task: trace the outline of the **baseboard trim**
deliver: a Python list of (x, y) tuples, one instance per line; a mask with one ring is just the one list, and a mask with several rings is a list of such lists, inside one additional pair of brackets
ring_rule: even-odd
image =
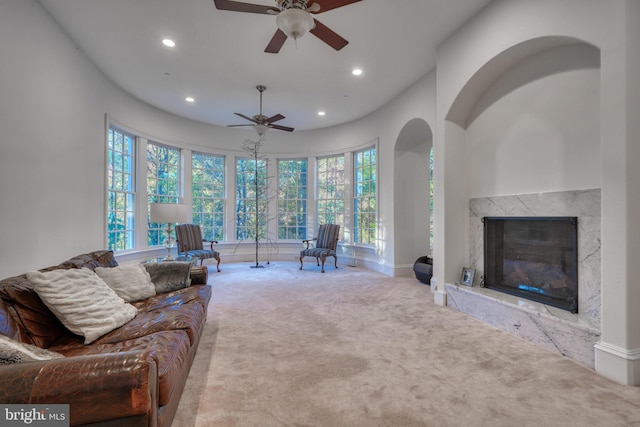
[(447, 306), (447, 295), (446, 291), (445, 291), (438, 289), (434, 291), (434, 303), (441, 306)]
[(595, 345), (595, 368), (598, 373), (619, 383), (632, 386), (640, 386), (640, 349), (626, 349), (601, 341)]

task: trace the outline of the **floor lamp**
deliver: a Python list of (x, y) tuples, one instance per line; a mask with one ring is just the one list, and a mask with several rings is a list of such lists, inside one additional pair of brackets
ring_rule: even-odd
[(172, 224), (177, 223), (185, 223), (190, 221), (190, 215), (189, 208), (186, 204), (166, 203), (155, 203), (150, 205), (150, 221), (153, 223), (166, 223), (167, 227), (166, 232), (167, 236), (164, 242), (167, 249), (167, 255), (164, 259), (164, 261), (170, 261), (174, 260), (171, 254), (171, 250), (175, 243), (172, 234)]

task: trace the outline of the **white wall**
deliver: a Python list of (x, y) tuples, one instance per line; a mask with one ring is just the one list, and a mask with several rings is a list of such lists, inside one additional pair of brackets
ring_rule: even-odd
[(102, 246), (102, 227), (104, 180), (103, 145), (104, 108), (98, 102), (111, 86), (67, 39), (65, 35), (35, 1), (8, 0), (0, 4), (0, 153), (0, 273), (2, 277), (62, 261), (63, 257)]
[(433, 144), (433, 133), (425, 120), (416, 118), (408, 122), (399, 134), (395, 149), (394, 168), (394, 244), (394, 262), (398, 273), (402, 267), (406, 274), (413, 274), (413, 265), (417, 258), (430, 253), (430, 221), (431, 215), (429, 203), (430, 182), (429, 165), (431, 148)]
[[(640, 269), (631, 248), (640, 247), (640, 234), (635, 223), (640, 215), (640, 205), (637, 187), (640, 182), (635, 165), (639, 161), (637, 111), (640, 90), (636, 72), (640, 67), (637, 36), (640, 32), (640, 4), (633, 0), (520, 0), (496, 0), (439, 47), (437, 72), (439, 77), (437, 97), (438, 112), (437, 137), (435, 141), (436, 163), (436, 190), (444, 188), (444, 194), (436, 194), (436, 230), (444, 230), (444, 236), (436, 236), (435, 259), (446, 258), (444, 265), (434, 265), (438, 283), (456, 281), (460, 270), (468, 261), (468, 233), (459, 233), (469, 221), (458, 213), (461, 206), (472, 195), (480, 196), (588, 188), (602, 186), (602, 340), (597, 347), (596, 368), (602, 374), (627, 384), (640, 385), (640, 331), (637, 327), (637, 310), (631, 309), (640, 303), (640, 289), (636, 284)], [(585, 68), (552, 74), (513, 85), (513, 92), (503, 91), (495, 103), (473, 117), (473, 107), (479, 105), (496, 80), (507, 75), (511, 67), (552, 47), (558, 47), (571, 40), (599, 49), (600, 71)], [(537, 142), (564, 162), (550, 161), (542, 166), (542, 159), (533, 146)], [(452, 157), (470, 168), (463, 175), (454, 171)], [(531, 164), (518, 160), (523, 155)]]
[[(240, 153), (243, 139), (254, 137), (252, 131), (212, 126), (180, 118), (156, 109), (126, 94), (105, 77), (74, 44), (35, 0), (3, 0), (0, 6), (0, 185), (0, 278), (59, 263), (72, 255), (105, 247), (104, 192), (105, 166), (105, 115), (144, 136), (198, 150), (222, 149)], [(393, 150), (397, 136), (405, 123), (418, 116), (427, 120), (435, 115), (433, 96), (435, 81), (432, 75), (418, 82), (385, 107), (358, 121), (338, 127), (314, 131), (288, 133), (270, 132), (265, 150), (271, 153), (321, 154), (379, 141), (380, 209), (381, 228), (384, 238), (379, 252), (367, 255), (368, 264), (393, 275)]]
[[(581, 94), (580, 89), (596, 82), (598, 72), (573, 70), (514, 86), (514, 92), (501, 92), (500, 103), (489, 104), (475, 117), (477, 106), (483, 103), (502, 77), (506, 81), (523, 73), (512, 72), (528, 58), (572, 40), (595, 46), (614, 49), (621, 35), (614, 23), (620, 16), (622, 1), (606, 5), (595, 0), (583, 1), (510, 1), (498, 0), (493, 2), (439, 47), (437, 71), (439, 77), (437, 96), (438, 119), (435, 145), (436, 188), (454, 189), (456, 194), (436, 194), (436, 232), (443, 229), (446, 237), (436, 235), (436, 244), (441, 252), (436, 257), (446, 257), (446, 265), (434, 266), (439, 281), (456, 281), (460, 270), (467, 261), (467, 233), (459, 233), (468, 219), (460, 217), (457, 224), (446, 226), (470, 197), (538, 191), (547, 191), (599, 187), (602, 164), (596, 138), (600, 124), (592, 125), (577, 113), (566, 110), (569, 101), (585, 101), (588, 105), (575, 105), (571, 108), (584, 109), (585, 114), (593, 116), (598, 98), (591, 88)], [(562, 155), (568, 162), (545, 165), (541, 170), (539, 153), (535, 149), (534, 142)], [(586, 150), (579, 150), (580, 158), (572, 158), (565, 152), (583, 143), (579, 139), (585, 135)], [(515, 160), (522, 148), (529, 164)], [(591, 160), (601, 165), (594, 165), (593, 173), (586, 171)], [(559, 139), (563, 141), (562, 148), (550, 144)], [(454, 130), (456, 126), (468, 129), (461, 133)], [(474, 150), (459, 150), (460, 146), (472, 147)], [(460, 104), (467, 116), (460, 116)], [(559, 112), (559, 117), (552, 117), (552, 112)], [(571, 85), (567, 88), (562, 87), (563, 82)], [(560, 90), (557, 95), (548, 91)], [(469, 88), (470, 81), (477, 85)]]
[(466, 139), (471, 151), (471, 179), (470, 198), (479, 197), (600, 188), (602, 165), (601, 157), (599, 107), (600, 75), (599, 70), (578, 70), (550, 76), (534, 81), (511, 92), (487, 109), (467, 129)]

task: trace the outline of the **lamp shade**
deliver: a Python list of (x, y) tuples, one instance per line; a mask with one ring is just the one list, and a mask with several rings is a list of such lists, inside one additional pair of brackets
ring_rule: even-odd
[(190, 221), (190, 217), (189, 206), (184, 204), (166, 203), (155, 203), (150, 205), (150, 221), (156, 223), (185, 223)]
[(262, 124), (258, 124), (254, 125), (254, 127), (255, 130), (259, 136), (263, 136), (267, 131), (270, 128), (266, 125)]
[(305, 33), (315, 27), (315, 23), (313, 17), (305, 10), (297, 8), (292, 8), (281, 11), (277, 16), (276, 21), (278, 28), (282, 31), (289, 37), (295, 40), (304, 36)]

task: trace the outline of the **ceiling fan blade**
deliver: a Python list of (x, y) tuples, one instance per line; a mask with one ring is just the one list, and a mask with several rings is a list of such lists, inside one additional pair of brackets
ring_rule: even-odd
[(294, 128), (277, 125), (273, 125), (273, 124), (269, 126), (271, 128), (284, 131), (290, 132), (294, 131)]
[(315, 27), (310, 32), (336, 50), (340, 50), (346, 46), (349, 42), (320, 22), (314, 18), (315, 23)]
[(267, 119), (268, 124), (269, 123), (273, 123), (277, 121), (281, 120), (285, 118), (286, 117), (281, 114), (277, 114)]
[(250, 121), (254, 123), (257, 123), (254, 119), (240, 113), (233, 113), (236, 115)]
[(263, 14), (271, 14), (275, 11), (276, 13), (279, 12), (279, 9), (269, 6), (253, 4), (227, 0), (214, 0), (214, 3), (217, 9), (224, 10), (242, 12), (256, 13)]
[(240, 124), (236, 125), (227, 125), (227, 127), (251, 127), (256, 126), (253, 124)]
[(278, 29), (267, 46), (264, 52), (269, 53), (278, 53), (284, 44), (287, 38), (286, 34), (282, 30)]
[(313, 13), (321, 13), (330, 10), (345, 6), (362, 0), (312, 0), (311, 7), (314, 3), (319, 4), (320, 8), (317, 12), (310, 11)]

